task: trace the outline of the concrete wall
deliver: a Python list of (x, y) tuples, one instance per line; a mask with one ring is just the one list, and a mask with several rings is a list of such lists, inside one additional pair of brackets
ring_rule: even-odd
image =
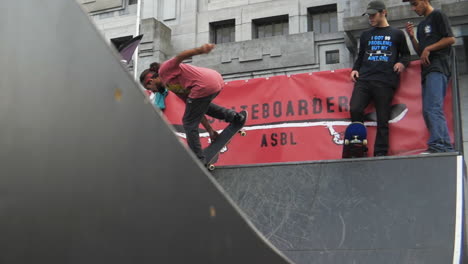
[(464, 150), (468, 152), (468, 75), (463, 75), (459, 77), (460, 92), (462, 104), (461, 105), (462, 118), (463, 130), (463, 140)]
[(107, 12), (111, 10), (121, 9), (125, 7), (125, 0), (76, 0), (83, 6), (86, 11), (91, 12)]
[(316, 63), (315, 48), (311, 43), (314, 43), (314, 32), (308, 32), (306, 33), (289, 35), (287, 36), (278, 36), (253, 40), (221, 44), (210, 54), (203, 56), (198, 56), (193, 58), (193, 63), (197, 65), (203, 65), (216, 70), (224, 74), (233, 74), (247, 72), (263, 71), (287, 67), (294, 67), (300, 65), (310, 65)]
[(171, 33), (171, 29), (162, 23), (157, 20), (153, 18), (142, 19), (141, 28), (141, 32), (144, 36), (140, 45), (139, 50), (138, 71), (140, 72), (147, 68), (148, 68), (149, 64), (155, 61), (159, 62), (164, 61), (168, 59), (172, 56)]
[[(136, 32), (136, 11), (137, 5), (131, 5), (119, 10), (115, 10), (107, 12), (98, 13), (91, 15), (92, 20), (104, 36), (107, 41), (114, 38), (126, 36), (135, 36)], [(85, 1), (87, 0), (80, 0)]]

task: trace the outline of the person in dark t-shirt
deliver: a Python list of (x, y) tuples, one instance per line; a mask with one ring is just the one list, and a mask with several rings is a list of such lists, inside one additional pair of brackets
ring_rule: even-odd
[(365, 109), (372, 99), (375, 106), (377, 114), (377, 133), (374, 148), (374, 156), (384, 156), (388, 155), (389, 142), (389, 128), (388, 123), (390, 116), (391, 103), (395, 91), (399, 83), (399, 74), (404, 71), (409, 63), (410, 55), (405, 36), (403, 31), (389, 26), (386, 16), (387, 12), (385, 4), (380, 1), (373, 1), (368, 4), (366, 12), (363, 15), (369, 16), (369, 22), (372, 28), (362, 33), (360, 39), (359, 53), (352, 70), (351, 77), (355, 84), (350, 103), (351, 118), (353, 122), (363, 122)]
[(413, 47), (420, 57), (421, 61), (423, 117), (430, 134), (428, 142), (428, 149), (423, 154), (446, 152), (454, 151), (450, 138), (446, 121), (443, 109), (443, 104), (447, 86), (451, 73), (451, 46), (456, 42), (447, 16), (439, 10), (435, 10), (432, 6), (429, 0), (405, 0), (402, 2), (410, 2), (411, 8), (417, 15), (426, 17), (418, 26), (416, 37), (415, 36), (413, 24), (409, 21), (406, 26), (406, 30), (411, 40)]

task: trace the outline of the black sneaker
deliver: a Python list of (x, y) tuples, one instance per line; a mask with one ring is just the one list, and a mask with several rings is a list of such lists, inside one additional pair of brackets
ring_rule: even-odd
[(375, 153), (374, 156), (375, 157), (387, 156), (387, 153)]
[(232, 123), (237, 123), (239, 124), (244, 122), (245, 120), (245, 116), (239, 113), (236, 113), (235, 117), (233, 119)]

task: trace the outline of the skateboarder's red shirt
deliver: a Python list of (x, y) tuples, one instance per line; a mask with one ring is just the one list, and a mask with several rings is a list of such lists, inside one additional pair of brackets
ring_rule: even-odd
[(159, 75), (162, 81), (166, 86), (170, 90), (177, 94), (181, 93), (180, 89), (185, 89), (190, 91), (189, 97), (193, 99), (205, 97), (220, 92), (224, 85), (224, 82), (222, 76), (214, 70), (176, 62), (177, 61), (175, 57), (161, 64), (159, 71)]

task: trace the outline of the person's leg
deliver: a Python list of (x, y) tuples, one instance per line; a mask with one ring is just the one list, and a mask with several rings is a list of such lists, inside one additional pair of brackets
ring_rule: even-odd
[(426, 100), (424, 98), (426, 97), (425, 86), (425, 78), (424, 78), (421, 85), (422, 99), (422, 112), (424, 121), (426, 126), (429, 131), (431, 130), (430, 125), (430, 121), (428, 117), (427, 112), (423, 109), (426, 109)]
[(214, 103), (210, 103), (209, 107), (206, 114), (214, 118), (221, 120), (223, 120), (229, 123), (233, 121), (238, 113), (234, 111), (215, 104)]
[[(226, 122), (230, 123), (234, 121), (239, 122), (241, 118), (243, 117), (233, 110), (222, 107), (211, 102), (206, 113), (209, 116), (217, 119), (226, 121)], [(215, 94), (214, 93), (212, 100), (219, 94), (219, 92)]]
[(203, 163), (205, 162), (205, 158), (201, 146), (198, 129), (200, 124), (203, 117), (207, 111), (214, 96), (209, 96), (207, 97), (194, 99), (190, 98), (187, 98), (185, 112), (183, 118), (183, 126), (186, 133), (187, 143), (190, 148)]
[(350, 103), (350, 111), (352, 122), (363, 122), (364, 120), (364, 111), (365, 109), (368, 105), (370, 101), (370, 94), (368, 84), (368, 82), (364, 81), (357, 81), (354, 87)]
[(427, 144), (429, 149), (438, 152), (442, 152), (453, 151), (453, 147), (451, 144), (447, 123), (444, 115), (443, 106), (448, 81), (447, 78), (444, 74), (437, 72), (432, 72), (426, 75), (423, 87), (423, 114), (425, 117), (426, 125), (430, 133), (430, 137)]
[(391, 102), (393, 98), (394, 92), (394, 87), (385, 83), (376, 81), (377, 82), (372, 82), (372, 97), (376, 109), (377, 119), (377, 127), (376, 138), (374, 146), (374, 156), (382, 156), (388, 154), (389, 142), (389, 127), (388, 122), (390, 118)]

